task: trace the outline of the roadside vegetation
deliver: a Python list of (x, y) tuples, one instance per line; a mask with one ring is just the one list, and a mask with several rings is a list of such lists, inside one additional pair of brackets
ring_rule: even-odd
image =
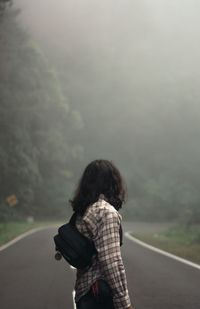
[(189, 230), (179, 226), (177, 226), (172, 228), (165, 232), (159, 233), (144, 233), (140, 232), (136, 233), (132, 233), (132, 235), (140, 240), (145, 242), (151, 245), (164, 250), (171, 253), (197, 263), (200, 263), (200, 227), (192, 228)]
[(46, 221), (30, 222), (20, 221), (18, 222), (14, 222), (0, 223), (0, 246), (6, 243), (23, 233), (33, 229), (35, 228), (47, 226), (58, 225), (58, 226), (64, 223), (60, 222)]
[[(77, 164), (81, 161), (83, 149), (81, 145), (77, 143), (75, 136), (82, 127), (82, 119), (78, 112), (72, 108), (67, 97), (63, 93), (56, 69), (52, 65), (40, 47), (19, 25), (18, 18), (20, 11), (6, 6), (6, 2), (0, 0), (0, 36), (2, 42), (0, 60), (1, 64), (0, 81), (0, 112), (1, 116), (0, 143), (0, 222), (23, 221), (26, 216), (32, 216), (36, 219), (50, 217), (63, 218), (69, 211), (66, 204), (73, 187)], [(13, 204), (14, 198), (18, 203)]]
[[(84, 166), (99, 156), (116, 162), (126, 181), (128, 190), (128, 202), (121, 212), (124, 220), (156, 222), (181, 222), (182, 226), (163, 234), (138, 235), (154, 245), (188, 258), (199, 256), (199, 232), (191, 230), (191, 225), (200, 224), (200, 193), (199, 189), (200, 171), (200, 146), (199, 142), (200, 122), (199, 98), (200, 94), (198, 70), (185, 67), (177, 71), (176, 58), (157, 62), (157, 56), (142, 44), (138, 45), (136, 40), (130, 47), (130, 38), (124, 37), (125, 41), (119, 45), (118, 33), (122, 33), (120, 22), (111, 33), (106, 25), (107, 21), (99, 18), (99, 10), (103, 13), (103, 5), (95, 6), (92, 15), (88, 7), (69, 5), (65, 20), (70, 23), (64, 28), (65, 42), (59, 41), (60, 35), (51, 35), (52, 41), (42, 42), (25, 30), (20, 15), (20, 10), (10, 4), (18, 1), (0, 0), (0, 30), (1, 46), (0, 61), (1, 65), (0, 76), (0, 200), (0, 236), (4, 242), (33, 227), (38, 226), (38, 222), (50, 217), (49, 221), (60, 220), (70, 215), (72, 210), (68, 202)], [(85, 22), (90, 14), (97, 25), (96, 30)], [(77, 15), (85, 16), (77, 29), (76, 18), (70, 18)], [(157, 35), (153, 30), (152, 38), (158, 47), (157, 37), (161, 30), (159, 26)], [(27, 216), (33, 216), (35, 223), (30, 224), (25, 222)], [(107, 44), (102, 44), (102, 35), (94, 35), (100, 28)], [(112, 5), (107, 4), (105, 8), (106, 17), (110, 9), (112, 17)], [(179, 35), (179, 24), (173, 31), (176, 39)], [(146, 43), (146, 35), (141, 32), (138, 37)], [(137, 18), (130, 18), (137, 24), (132, 24), (134, 29), (138, 29)], [(170, 63), (170, 70), (166, 67), (160, 67), (160, 63)], [(147, 63), (150, 59), (150, 63), (141, 70), (141, 63)], [(198, 60), (196, 54), (191, 58), (195, 64)], [(52, 42), (56, 50), (49, 48)], [(116, 16), (121, 17), (120, 10)], [(189, 58), (185, 63), (191, 63)], [(159, 62), (159, 68), (155, 69)]]

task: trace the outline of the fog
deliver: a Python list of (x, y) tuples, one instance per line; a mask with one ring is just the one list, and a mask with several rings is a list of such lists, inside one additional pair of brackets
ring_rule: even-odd
[(173, 1), (161, 0), (146, 1), (142, 0), (72, 0), (55, 2), (50, 0), (15, 0), (13, 7), (21, 10), (17, 17), (18, 24), (40, 48), (49, 64), (57, 73), (63, 94), (66, 98), (72, 115), (77, 123), (76, 129), (66, 132), (68, 140), (76, 145), (75, 163), (68, 169), (72, 176), (71, 180), (72, 186), (67, 190), (70, 196), (83, 168), (93, 159), (102, 158), (113, 160), (119, 168), (128, 185), (128, 206), (123, 215), (148, 220), (171, 220), (179, 218), (194, 221), (194, 217), (199, 219), (199, 206), (200, 196), (198, 191), (200, 174), (200, 147), (199, 143), (200, 131), (200, 110), (199, 101), (200, 87), (199, 58), (200, 50), (199, 15), (200, 3), (196, 1), (177, 0)]

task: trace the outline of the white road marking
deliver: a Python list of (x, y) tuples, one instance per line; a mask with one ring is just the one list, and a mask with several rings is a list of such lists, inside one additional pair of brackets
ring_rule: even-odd
[(75, 290), (72, 291), (73, 305), (74, 309), (76, 309), (75, 296)]
[(200, 265), (189, 261), (183, 258), (179, 257), (175, 255), (165, 251), (157, 248), (146, 243), (136, 238), (129, 234), (132, 232), (127, 232), (126, 231), (125, 236), (132, 241), (137, 243), (151, 250), (161, 254), (169, 257), (193, 267), (199, 269), (200, 271)]
[(50, 227), (52, 227), (55, 225), (50, 225), (52, 226), (48, 226), (35, 228), (26, 232), (22, 234), (21, 234), (10, 241), (1, 246), (0, 247), (0, 251), (1, 251), (12, 245), (22, 239), (29, 235), (30, 235), (40, 230), (46, 229)]
[[(75, 290), (73, 290), (72, 293), (73, 305), (74, 309), (76, 309), (75, 296)], [(71, 265), (70, 264), (70, 268), (71, 268), (73, 272), (77, 269)]]
[[(15, 237), (14, 239), (1, 246), (0, 247), (0, 251), (2, 251), (8, 247), (12, 245), (22, 239), (29, 235), (30, 235), (38, 231), (46, 229), (50, 227), (56, 227), (59, 225), (50, 225), (48, 226), (35, 228), (24, 233), (19, 235), (20, 236)], [(74, 309), (76, 309), (75, 296), (75, 290), (73, 290), (72, 293), (73, 305)], [(70, 266), (73, 271), (77, 269), (72, 266)]]

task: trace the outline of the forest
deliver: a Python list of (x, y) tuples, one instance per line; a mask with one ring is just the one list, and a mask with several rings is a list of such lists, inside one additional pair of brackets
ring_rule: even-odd
[[(68, 201), (72, 196), (79, 177), (86, 164), (94, 159), (101, 158), (112, 160), (119, 168), (127, 184), (128, 191), (127, 202), (121, 211), (125, 220), (156, 221), (177, 221), (188, 227), (192, 224), (200, 222), (200, 122), (198, 52), (199, 47), (190, 42), (190, 54), (185, 47), (188, 42), (180, 41), (180, 46), (175, 47), (179, 33), (177, 24), (168, 34), (163, 24), (159, 29), (151, 24), (144, 12), (142, 33), (133, 32), (137, 19), (130, 25), (118, 26), (119, 9), (112, 14), (112, 23), (95, 19), (96, 11), (104, 13), (104, 5), (99, 3), (95, 8), (87, 25), (80, 21), (89, 13), (81, 7), (79, 12), (75, 11), (72, 2), (69, 1), (65, 40), (57, 40), (55, 31), (53, 43), (33, 35), (21, 23), (22, 11), (9, 1), (0, 0), (0, 42), (1, 46), (0, 61), (0, 222), (19, 220), (31, 216), (37, 219), (59, 219), (68, 217), (71, 211)], [(13, 195), (17, 197), (16, 206), (9, 206), (8, 197)], [(108, 0), (107, 14), (111, 14), (111, 4)], [(135, 33), (131, 45), (129, 33)], [(94, 20), (98, 25), (92, 33)], [(80, 19), (74, 28), (77, 15)], [(168, 49), (170, 37), (171, 48)]]

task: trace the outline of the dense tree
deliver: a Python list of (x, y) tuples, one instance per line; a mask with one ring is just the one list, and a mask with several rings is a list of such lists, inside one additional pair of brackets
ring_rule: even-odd
[[(80, 174), (80, 169), (91, 160), (100, 157), (112, 159), (119, 167), (128, 185), (128, 203), (122, 212), (126, 219), (165, 220), (178, 220), (188, 226), (194, 222), (200, 222), (200, 196), (199, 189), (200, 171), (199, 140), (200, 132), (199, 85), (198, 58), (200, 50), (198, 42), (198, 16), (194, 11), (194, 6), (183, 3), (181, 14), (177, 4), (173, 4), (174, 15), (171, 14), (171, 4), (164, 0), (162, 7), (156, 4), (159, 13), (150, 5), (139, 2), (128, 1), (122, 6), (111, 1), (92, 2), (88, 1), (78, 1), (78, 6), (72, 1), (63, 1), (61, 5), (63, 16), (59, 11), (56, 3), (52, 2), (52, 16), (56, 13), (64, 19), (58, 24), (51, 16), (45, 21), (48, 26), (41, 29), (39, 24), (34, 26), (34, 36), (40, 30), (40, 43), (50, 62), (54, 64), (58, 73), (49, 68), (49, 64), (36, 45), (28, 38), (18, 40), (21, 34), (5, 33), (12, 23), (8, 21), (7, 28), (1, 31), (1, 37), (6, 44), (11, 36), (9, 51), (4, 52), (4, 72), (8, 71), (13, 67), (11, 76), (20, 91), (14, 90), (18, 101), (16, 113), (9, 113), (6, 106), (4, 126), (14, 135), (11, 145), (18, 144), (16, 158), (23, 149), (30, 164), (21, 166), (19, 157), (16, 162), (20, 167), (20, 177), (31, 173), (32, 180), (29, 189), (29, 195), (32, 205), (37, 205), (39, 214), (45, 214), (45, 204), (49, 207), (48, 212), (55, 216), (59, 206), (62, 213), (65, 196), (65, 186), (69, 189)], [(11, 134), (1, 135), (1, 160), (7, 179), (5, 184), (14, 179), (8, 167), (10, 158), (7, 154), (7, 143), (11, 138)], [(1, 94), (11, 102), (10, 81), (1, 90)], [(180, 20), (184, 21), (192, 13), (194, 23), (183, 22), (180, 29)], [(26, 178), (20, 182), (27, 188), (29, 182)], [(71, 108), (66, 104), (65, 97), (69, 98)], [(20, 105), (23, 111), (24, 118), (19, 112)], [(20, 48), (16, 48), (16, 42), (20, 42)], [(24, 105), (24, 101), (29, 102), (28, 108)], [(55, 35), (48, 36), (52, 29)], [(52, 206), (57, 198), (57, 207)], [(26, 143), (21, 142), (20, 133)], [(16, 131), (11, 127), (16, 123)], [(22, 58), (19, 62), (21, 49)], [(15, 50), (15, 55), (10, 52)]]
[(2, 13), (6, 8), (7, 6), (11, 4), (11, 0), (0, 0), (0, 14), (2, 14)]
[[(60, 217), (67, 214), (66, 202), (72, 189), (74, 173), (73, 168), (82, 158), (83, 148), (71, 140), (71, 133), (83, 126), (80, 115), (76, 111), (70, 110), (68, 102), (61, 89), (57, 75), (48, 62), (40, 49), (19, 26), (15, 20), (19, 12), (14, 10), (7, 10), (1, 20), (0, 37), (1, 42), (0, 99), (1, 104), (0, 109), (1, 116), (0, 129), (0, 201), (1, 209), (0, 214), (1, 218), (12, 216), (29, 215), (48, 217), (49, 216)], [(20, 203), (11, 210), (6, 203), (6, 198), (15, 193)]]

